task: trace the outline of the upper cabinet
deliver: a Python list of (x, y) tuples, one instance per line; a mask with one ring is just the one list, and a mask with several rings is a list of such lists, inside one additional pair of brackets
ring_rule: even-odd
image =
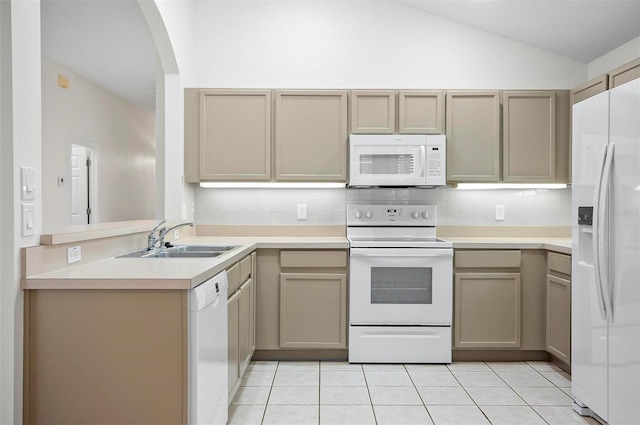
[(593, 79), (578, 86), (571, 90), (571, 104), (575, 104), (601, 93), (608, 89), (608, 75), (605, 74), (597, 78)]
[(447, 92), (446, 120), (447, 124), (447, 181), (451, 183), (466, 182), (488, 182), (535, 183), (568, 182), (570, 174), (570, 159), (569, 144), (570, 126), (569, 90), (549, 91), (485, 91), (465, 90)]
[(397, 103), (395, 90), (352, 90), (351, 95), (351, 134), (444, 134), (444, 90), (402, 90), (397, 92)]
[(185, 176), (187, 182), (194, 183), (205, 181), (318, 181), (347, 182), (348, 100), (347, 91), (316, 90), (312, 91), (230, 90), (185, 89)]
[(270, 180), (271, 174), (271, 92), (267, 90), (253, 91), (200, 90), (200, 180), (246, 180), (259, 181)]
[(346, 182), (347, 177), (348, 104), (346, 91), (277, 91), (275, 97), (275, 178), (279, 181), (323, 181)]
[(619, 67), (610, 72), (609, 73), (609, 88), (614, 88), (621, 85), (633, 80), (640, 78), (640, 58), (637, 59)]
[(444, 91), (413, 90), (412, 91), (400, 91), (398, 94), (398, 133), (403, 134), (444, 134)]
[(504, 91), (503, 96), (503, 182), (555, 182), (556, 118), (556, 97), (554, 91)]
[(395, 133), (396, 125), (395, 112), (396, 108), (395, 95), (395, 91), (391, 90), (353, 90), (351, 93), (351, 133), (356, 134), (391, 134)]
[(500, 178), (500, 99), (498, 91), (447, 91), (447, 111), (446, 115), (447, 127), (447, 181), (454, 182), (498, 182)]

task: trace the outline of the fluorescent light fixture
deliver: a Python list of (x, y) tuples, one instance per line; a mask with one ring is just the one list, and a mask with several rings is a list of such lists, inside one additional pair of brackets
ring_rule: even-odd
[(476, 190), (499, 189), (563, 189), (567, 187), (567, 184), (540, 184), (496, 183), (461, 183), (457, 185), (457, 189), (466, 190)]
[(307, 189), (330, 188), (346, 188), (346, 183), (321, 182), (200, 182), (200, 188), (278, 188), (294, 188)]

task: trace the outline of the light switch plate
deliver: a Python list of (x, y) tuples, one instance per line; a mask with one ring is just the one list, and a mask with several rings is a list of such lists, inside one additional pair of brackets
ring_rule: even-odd
[(503, 205), (496, 205), (495, 208), (495, 220), (498, 221), (504, 221), (505, 219), (505, 206)]
[(35, 233), (35, 204), (22, 204), (22, 236), (33, 236)]
[(28, 167), (21, 167), (21, 200), (35, 200), (35, 172), (34, 168)]

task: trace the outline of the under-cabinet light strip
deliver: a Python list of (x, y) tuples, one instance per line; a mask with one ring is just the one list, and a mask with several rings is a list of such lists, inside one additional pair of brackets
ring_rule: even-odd
[(538, 184), (496, 183), (460, 183), (457, 185), (457, 189), (466, 190), (476, 190), (499, 189), (562, 189), (567, 188), (567, 184)]
[(241, 182), (200, 182), (200, 188), (301, 188), (345, 188), (347, 184), (343, 183), (321, 182)]

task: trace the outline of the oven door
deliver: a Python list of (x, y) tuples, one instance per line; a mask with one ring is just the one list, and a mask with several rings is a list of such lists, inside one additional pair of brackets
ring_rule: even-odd
[(453, 260), (453, 249), (409, 248), (352, 248), (350, 258), (350, 325), (420, 325), (447, 326), (452, 324)]

